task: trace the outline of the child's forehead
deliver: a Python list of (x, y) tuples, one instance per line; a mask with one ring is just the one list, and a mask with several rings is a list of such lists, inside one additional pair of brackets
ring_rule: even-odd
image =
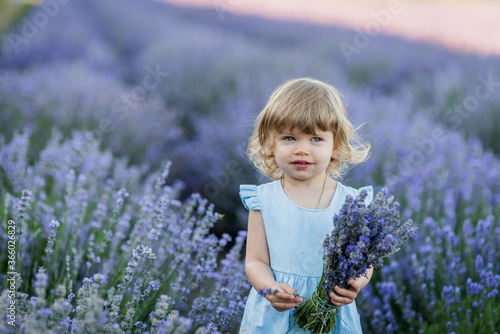
[(295, 128), (286, 128), (281, 131), (276, 131), (276, 135), (283, 134), (304, 135), (329, 135), (332, 133), (329, 131), (324, 131), (319, 128), (319, 127), (312, 129), (309, 131), (307, 131), (297, 127), (293, 127)]

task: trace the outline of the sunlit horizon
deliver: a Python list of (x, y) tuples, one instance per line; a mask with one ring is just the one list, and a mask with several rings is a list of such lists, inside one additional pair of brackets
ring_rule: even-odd
[(450, 49), (465, 52), (472, 52), (482, 55), (500, 55), (500, 37), (496, 32), (500, 31), (500, 2), (491, 0), (473, 1), (458, 1), (454, 0), (440, 1), (414, 1), (404, 0), (400, 1), (360, 0), (351, 1), (345, 0), (336, 1), (318, 0), (314, 1), (296, 0), (289, 1), (281, 0), (276, 1), (254, 0), (154, 0), (184, 6), (192, 6), (214, 8), (214, 15), (218, 15), (223, 20), (224, 16), (233, 14), (254, 15), (274, 19), (315, 23), (355, 29), (373, 36), (380, 34), (402, 37), (411, 40), (435, 43)]

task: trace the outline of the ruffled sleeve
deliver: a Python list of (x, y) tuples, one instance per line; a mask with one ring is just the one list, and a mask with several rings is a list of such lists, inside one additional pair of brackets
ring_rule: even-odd
[(374, 191), (372, 186), (365, 186), (358, 189), (358, 190), (360, 194), (362, 190), (365, 190), (367, 192), (367, 196), (365, 200), (365, 205), (367, 206), (373, 201)]
[(239, 194), (243, 204), (247, 210), (261, 210), (260, 200), (258, 194), (258, 187), (255, 185), (247, 185), (243, 184), (245, 185), (240, 185), (240, 192)]

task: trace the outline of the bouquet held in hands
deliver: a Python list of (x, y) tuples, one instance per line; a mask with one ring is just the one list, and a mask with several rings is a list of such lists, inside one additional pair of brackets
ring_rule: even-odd
[(367, 274), (368, 269), (381, 266), (384, 258), (398, 251), (401, 244), (411, 236), (417, 229), (411, 225), (413, 221), (401, 222), (398, 208), (399, 204), (393, 201), (393, 196), (387, 197), (387, 188), (384, 187), (376, 196), (373, 202), (365, 207), (366, 191), (362, 191), (358, 197), (347, 196), (345, 203), (339, 213), (334, 216), (334, 228), (331, 234), (326, 236), (324, 243), (324, 269), (320, 283), (313, 295), (303, 303), (298, 306), (294, 313), (294, 321), (300, 328), (307, 329), (314, 333), (329, 333), (336, 328), (337, 322), (338, 306), (333, 304), (330, 296), (334, 296), (335, 287), (349, 289), (351, 280)]

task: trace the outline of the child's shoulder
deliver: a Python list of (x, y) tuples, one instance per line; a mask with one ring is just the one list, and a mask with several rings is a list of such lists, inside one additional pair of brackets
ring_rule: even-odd
[(253, 184), (240, 184), (240, 197), (245, 207), (250, 210), (262, 210), (262, 203), (266, 203), (270, 197), (276, 196), (276, 192), (279, 191), (280, 184), (278, 180), (257, 185)]

